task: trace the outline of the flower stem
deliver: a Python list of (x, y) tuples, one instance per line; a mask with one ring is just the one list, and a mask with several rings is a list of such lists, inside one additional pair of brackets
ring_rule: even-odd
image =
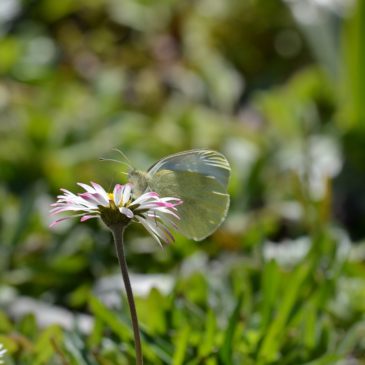
[(121, 224), (110, 227), (113, 234), (115, 244), (124, 283), (128, 301), (131, 318), (133, 329), (135, 346), (136, 358), (136, 365), (143, 365), (143, 359), (142, 350), (138, 320), (134, 299), (129, 277), (127, 264), (124, 251), (124, 242), (123, 244), (124, 231), (126, 226)]

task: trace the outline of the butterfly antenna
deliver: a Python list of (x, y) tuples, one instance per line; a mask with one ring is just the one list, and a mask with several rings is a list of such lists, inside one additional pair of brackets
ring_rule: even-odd
[(98, 159), (100, 160), (98, 161), (105, 161), (114, 162), (125, 165), (126, 166), (130, 168), (132, 167), (127, 163), (123, 161), (120, 161), (115, 159), (103, 158), (102, 157)]
[(113, 148), (113, 151), (115, 151), (119, 153), (126, 161), (127, 166), (131, 169), (133, 169), (132, 164), (132, 163), (128, 157), (127, 157), (125, 153), (124, 153), (120, 150), (116, 148)]
[[(131, 169), (130, 165), (123, 161), (121, 161), (113, 159), (103, 158), (99, 158), (99, 161), (104, 161), (115, 162), (123, 165), (129, 167), (127, 168)], [(127, 176), (129, 175), (128, 172), (121, 171), (120, 173), (123, 174)]]

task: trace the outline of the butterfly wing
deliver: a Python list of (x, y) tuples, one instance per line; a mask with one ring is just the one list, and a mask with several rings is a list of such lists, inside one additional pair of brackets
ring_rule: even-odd
[(184, 171), (196, 172), (203, 175), (215, 178), (223, 187), (227, 187), (230, 175), (231, 168), (225, 156), (215, 151), (209, 150), (195, 149), (193, 150), (185, 151), (168, 156), (158, 161), (149, 168), (148, 172), (152, 176), (157, 172), (161, 170)]
[(214, 178), (194, 172), (189, 172), (166, 170), (161, 170), (155, 174), (153, 178), (150, 182), (150, 188), (158, 193), (162, 196), (170, 196), (177, 197), (183, 200), (183, 204), (177, 207), (180, 219), (176, 223), (179, 231), (187, 237), (198, 241), (204, 239), (215, 231), (223, 221), (227, 213), (229, 205), (229, 196), (221, 184)]
[(163, 196), (170, 196), (177, 197), (183, 200), (183, 204), (178, 207), (178, 214), (180, 219), (177, 223), (178, 228), (181, 233), (189, 238), (199, 241), (205, 238), (214, 232), (223, 221), (226, 216), (229, 205), (229, 196), (226, 191), (229, 178), (230, 170), (228, 162), (223, 155), (213, 151), (199, 150), (192, 150), (172, 155), (167, 157), (159, 161), (149, 169), (149, 185), (151, 190), (156, 192)]

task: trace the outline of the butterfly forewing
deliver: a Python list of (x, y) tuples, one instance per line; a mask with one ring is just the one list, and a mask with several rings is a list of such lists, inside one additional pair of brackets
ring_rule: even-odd
[(181, 171), (195, 172), (205, 176), (210, 176), (214, 178), (226, 189), (229, 180), (230, 172), (230, 165), (224, 156), (216, 151), (208, 150), (201, 150), (200, 149), (185, 151), (171, 155), (156, 162), (148, 171), (151, 176), (162, 170)]
[(215, 231), (225, 218), (229, 205), (229, 197), (224, 186), (218, 180), (213, 177), (204, 175), (197, 172), (185, 171), (176, 171), (163, 169), (155, 173), (150, 181), (150, 188), (158, 193), (162, 196), (168, 196), (177, 197), (183, 200), (183, 204), (178, 207), (178, 214), (180, 218), (176, 223), (179, 231), (187, 237), (198, 241), (204, 239)]

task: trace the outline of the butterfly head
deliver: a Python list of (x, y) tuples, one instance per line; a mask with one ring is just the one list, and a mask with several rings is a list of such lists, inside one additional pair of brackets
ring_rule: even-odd
[(130, 169), (128, 173), (128, 180), (133, 186), (134, 195), (139, 196), (145, 192), (148, 188), (148, 174), (145, 172), (134, 169)]

